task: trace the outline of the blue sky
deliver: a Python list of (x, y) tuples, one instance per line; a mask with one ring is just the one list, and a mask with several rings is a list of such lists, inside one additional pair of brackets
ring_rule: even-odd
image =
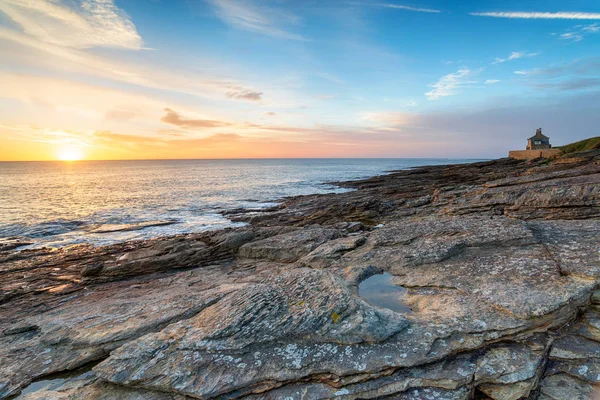
[(78, 153), (85, 158), (368, 157), (502, 157), (511, 149), (524, 147), (527, 138), (540, 126), (556, 146), (599, 134), (600, 80), (600, 4), (596, 1), (360, 1), (144, 0), (33, 0), (27, 3), (17, 0), (0, 0), (0, 148), (0, 159), (52, 159), (65, 150)]

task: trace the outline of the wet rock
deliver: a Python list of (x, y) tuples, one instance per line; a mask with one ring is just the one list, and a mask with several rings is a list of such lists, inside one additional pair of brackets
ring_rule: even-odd
[(254, 232), (243, 229), (233, 230), (205, 234), (195, 239), (186, 239), (178, 237), (154, 242), (149, 246), (126, 252), (115, 259), (105, 262), (101, 269), (87, 266), (82, 270), (82, 274), (89, 279), (98, 276), (95, 280), (113, 280), (131, 276), (142, 275), (165, 270), (197, 267), (232, 257), (241, 246), (254, 238)]
[(10, 237), (6, 238), (0, 238), (0, 252), (8, 251), (16, 249), (21, 247), (34, 244), (33, 241), (26, 238), (20, 237)]
[(355, 249), (365, 243), (366, 239), (364, 236), (351, 236), (332, 240), (331, 240), (321, 245), (302, 258), (300, 262), (305, 265), (309, 265), (316, 268), (325, 268), (331, 265), (335, 261), (339, 259), (344, 253)]
[(556, 340), (553, 345), (549, 356), (554, 359), (581, 360), (585, 360), (589, 358), (600, 358), (600, 343), (593, 340), (588, 339), (584, 337), (572, 335), (573, 336), (565, 336)]
[(295, 262), (301, 257), (309, 253), (324, 243), (342, 235), (341, 231), (316, 226), (275, 236), (269, 238), (248, 243), (240, 247), (239, 252), (239, 256), (251, 259), (263, 259), (280, 262), (289, 263)]
[[(0, 363), (0, 398), (17, 393), (32, 380), (48, 374), (77, 368), (92, 361), (104, 358), (111, 351), (127, 341), (153, 331), (157, 331), (175, 321), (191, 317), (212, 304), (229, 292), (236, 290), (239, 286), (216, 285), (210, 281), (209, 273), (203, 281), (189, 273), (182, 273), (179, 277), (159, 279), (134, 292), (123, 287), (119, 290), (91, 292), (44, 314), (27, 318), (4, 330), (9, 336), (0, 337), (0, 359), (11, 361)], [(193, 279), (195, 283), (190, 286), (189, 282)]]
[(556, 262), (560, 269), (562, 274), (577, 275), (586, 278), (593, 278), (600, 277), (600, 254), (599, 250), (600, 224), (595, 220), (573, 222), (567, 221), (535, 221), (528, 224), (540, 242), (546, 246), (549, 254)]
[[(263, 388), (279, 386), (276, 381), (295, 380), (321, 370), (315, 360), (337, 351), (338, 346), (370, 342), (380, 342), (405, 329), (408, 324), (404, 317), (389, 311), (376, 309), (355, 298), (342, 281), (325, 272), (300, 268), (266, 280), (261, 284), (234, 293), (190, 319), (173, 325), (157, 334), (149, 335), (125, 345), (111, 354), (110, 358), (93, 369), (103, 379), (123, 385), (133, 385), (161, 391), (171, 391), (196, 397), (213, 398), (235, 390), (254, 390), (257, 385)], [(339, 365), (340, 369), (357, 370), (350, 356), (347, 365)]]
[(565, 374), (556, 374), (546, 378), (541, 382), (540, 389), (540, 394), (538, 399), (543, 400), (561, 400), (565, 399), (572, 400), (588, 400), (598, 398), (600, 397), (600, 386), (590, 384)]
[(383, 269), (377, 267), (372, 265), (362, 266), (363, 267), (350, 266), (346, 267), (344, 271), (344, 277), (349, 285), (357, 286), (363, 281), (374, 275), (383, 273)]
[[(600, 156), (595, 153), (567, 160), (522, 162), (508, 159), (469, 164), (419, 168), (339, 185), (357, 190), (335, 195), (319, 195), (290, 198), (263, 213), (237, 213), (231, 218), (252, 220), (251, 226), (94, 248), (81, 245), (59, 250), (35, 249), (0, 253), (0, 398), (15, 395), (32, 381), (103, 360), (91, 374), (38, 390), (35, 398), (149, 399), (166, 400), (182, 398), (319, 399), (332, 398), (467, 399), (473, 396), (501, 400), (538, 396), (542, 399), (588, 399), (597, 396), (600, 353), (598, 218), (600, 178)], [(392, 285), (407, 288), (402, 300), (413, 311), (404, 315), (364, 302), (357, 288), (363, 280), (384, 272)]]
[(484, 353), (478, 360), (474, 378), (478, 382), (482, 382), (477, 385), (479, 390), (495, 400), (516, 400), (528, 397), (537, 384), (536, 379), (542, 363), (544, 354), (541, 350), (536, 351), (527, 346), (520, 345), (514, 344), (494, 347)]
[(430, 204), (432, 200), (432, 196), (428, 195), (412, 200), (406, 201), (405, 204), (408, 207), (419, 207)]
[(81, 273), (82, 277), (91, 277), (100, 275), (104, 267), (104, 263), (93, 263), (91, 264), (85, 265), (82, 269)]
[(163, 393), (124, 387), (115, 385), (98, 380), (92, 372), (88, 372), (78, 377), (67, 380), (63, 382), (49, 382), (43, 385), (36, 390), (18, 397), (21, 400), (75, 400), (79, 399), (96, 400), (192, 400), (182, 395)]

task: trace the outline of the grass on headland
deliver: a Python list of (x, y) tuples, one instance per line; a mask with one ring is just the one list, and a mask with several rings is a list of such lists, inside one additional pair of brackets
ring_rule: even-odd
[(600, 149), (600, 137), (594, 137), (588, 139), (582, 140), (577, 142), (555, 148), (562, 150), (562, 154), (568, 154), (586, 151)]

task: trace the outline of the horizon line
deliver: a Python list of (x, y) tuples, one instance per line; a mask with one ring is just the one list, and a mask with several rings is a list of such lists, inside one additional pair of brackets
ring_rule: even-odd
[(95, 162), (118, 161), (222, 161), (245, 160), (317, 160), (338, 159), (342, 160), (357, 159), (370, 159), (374, 160), (383, 159), (397, 159), (416, 160), (420, 159), (431, 160), (493, 160), (498, 158), (458, 157), (258, 157), (254, 158), (250, 157), (243, 157), (239, 158), (156, 158), (124, 159), (92, 159), (70, 160), (0, 160), (0, 163), (21, 162), (46, 162), (72, 164), (82, 162)]

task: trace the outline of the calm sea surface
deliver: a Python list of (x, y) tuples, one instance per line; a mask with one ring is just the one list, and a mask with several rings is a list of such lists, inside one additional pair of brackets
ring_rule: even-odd
[(261, 208), (273, 205), (281, 197), (319, 193), (332, 193), (346, 191), (324, 183), (331, 181), (358, 179), (417, 166), (466, 162), (473, 160), (421, 159), (265, 159), (259, 160), (180, 160), (158, 161), (91, 161), (69, 162), (0, 162), (0, 238), (17, 236), (31, 239), (35, 244), (29, 247), (50, 246), (62, 246), (79, 243), (102, 245), (128, 240), (208, 230), (234, 225), (218, 212), (235, 208)]

